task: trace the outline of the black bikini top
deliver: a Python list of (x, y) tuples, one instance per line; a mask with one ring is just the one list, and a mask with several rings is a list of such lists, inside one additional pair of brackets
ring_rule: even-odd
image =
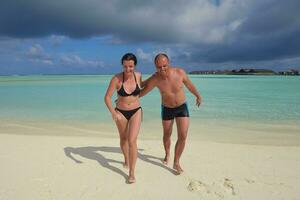
[(137, 83), (136, 77), (134, 72), (133, 72), (136, 84), (136, 88), (135, 89), (132, 93), (128, 94), (125, 90), (123, 85), (124, 81), (124, 71), (123, 74), (122, 84), (121, 88), (117, 91), (118, 95), (125, 97), (128, 96), (137, 96), (139, 95), (141, 90)]

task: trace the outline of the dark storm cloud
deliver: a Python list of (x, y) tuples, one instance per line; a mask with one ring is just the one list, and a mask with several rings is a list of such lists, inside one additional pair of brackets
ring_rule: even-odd
[(190, 52), (182, 54), (182, 58), (194, 62), (208, 62), (212, 63), (225, 62), (236, 62), (260, 60), (268, 60), (300, 56), (300, 40), (298, 36), (300, 32), (300, 14), (297, 10), (300, 6), (300, 2), (296, 0), (267, 0), (263, 1), (255, 0), (195, 0), (187, 1), (179, 0), (169, 1), (165, 0), (157, 1), (139, 1), (133, 0), (129, 1), (119, 0), (106, 1), (102, 0), (71, 0), (61, 1), (29, 0), (25, 1), (9, 0), (0, 1), (0, 36), (19, 38), (27, 38), (48, 36), (54, 34), (77, 38), (83, 38), (102, 35), (109, 35), (116, 39), (111, 41), (142, 42), (150, 42), (172, 46), (179, 44), (184, 44), (183, 52)]
[(300, 7), (300, 1), (281, 1), (271, 0), (273, 1), (258, 2), (248, 10), (248, 14), (242, 18), (240, 23), (235, 30), (230, 33), (224, 41), (216, 44), (209, 44), (191, 45), (189, 51), (192, 52), (190, 56), (179, 55), (181, 59), (197, 62), (222, 63), (227, 62), (264, 61), (279, 59), (295, 58), (300, 56), (300, 13), (298, 8)]
[[(223, 3), (226, 6), (216, 5), (215, 1), (207, 0), (195, 0), (189, 1), (177, 0), (169, 1), (165, 0), (155, 1), (134, 1), (114, 0), (110, 1), (98, 0), (92, 0), (88, 1), (80, 0), (53, 1), (37, 0), (17, 1), (19, 0), (5, 0), (0, 2), (0, 35), (21, 38), (40, 37), (55, 34), (78, 38), (99, 35), (113, 35), (125, 40), (136, 41), (168, 42), (172, 43), (177, 42), (201, 42), (206, 41), (205, 35), (216, 26), (224, 23), (223, 21), (234, 17), (238, 10), (231, 10), (231, 6), (239, 9), (240, 5), (234, 6), (234, 0), (228, 0)], [(208, 40), (214, 40), (214, 38), (208, 38)], [(216, 13), (218, 16), (214, 20)]]

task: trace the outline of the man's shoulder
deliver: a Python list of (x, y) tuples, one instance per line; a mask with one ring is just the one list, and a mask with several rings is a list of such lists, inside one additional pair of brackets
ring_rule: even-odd
[(154, 73), (150, 76), (148, 80), (152, 83), (155, 84), (157, 80), (158, 76), (157, 72)]
[(180, 73), (185, 73), (185, 70), (181, 67), (174, 67), (175, 70)]
[(157, 72), (153, 73), (150, 77), (150, 79), (157, 79), (158, 75), (158, 73)]
[(175, 66), (177, 67), (172, 67), (172, 70), (177, 74), (181, 75), (185, 75), (186, 74), (185, 70), (181, 67), (179, 67)]

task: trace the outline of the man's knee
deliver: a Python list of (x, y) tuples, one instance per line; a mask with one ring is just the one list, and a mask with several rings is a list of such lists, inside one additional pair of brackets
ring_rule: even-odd
[(187, 138), (187, 134), (178, 134), (178, 141), (183, 142), (185, 142)]
[(165, 141), (170, 140), (172, 132), (173, 131), (164, 131), (163, 140)]
[(172, 128), (164, 128), (163, 130), (164, 136), (169, 137), (171, 136), (172, 132)]
[(163, 141), (164, 143), (169, 142), (171, 141), (171, 137), (169, 135), (168, 137), (164, 136), (163, 139)]

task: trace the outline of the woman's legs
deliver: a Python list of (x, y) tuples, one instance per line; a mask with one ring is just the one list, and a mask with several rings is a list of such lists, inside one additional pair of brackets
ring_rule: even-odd
[(137, 138), (140, 128), (142, 115), (142, 111), (140, 108), (131, 118), (129, 121), (128, 134), (129, 152), (129, 180), (128, 178), (129, 183), (134, 183), (135, 181), (135, 168), (137, 157)]
[(126, 168), (128, 168), (129, 164), (129, 153), (128, 136), (128, 122), (126, 118), (118, 111), (117, 112), (121, 115), (121, 119), (117, 120), (116, 123), (118, 130), (120, 138), (120, 146), (124, 156), (124, 162), (123, 166)]

